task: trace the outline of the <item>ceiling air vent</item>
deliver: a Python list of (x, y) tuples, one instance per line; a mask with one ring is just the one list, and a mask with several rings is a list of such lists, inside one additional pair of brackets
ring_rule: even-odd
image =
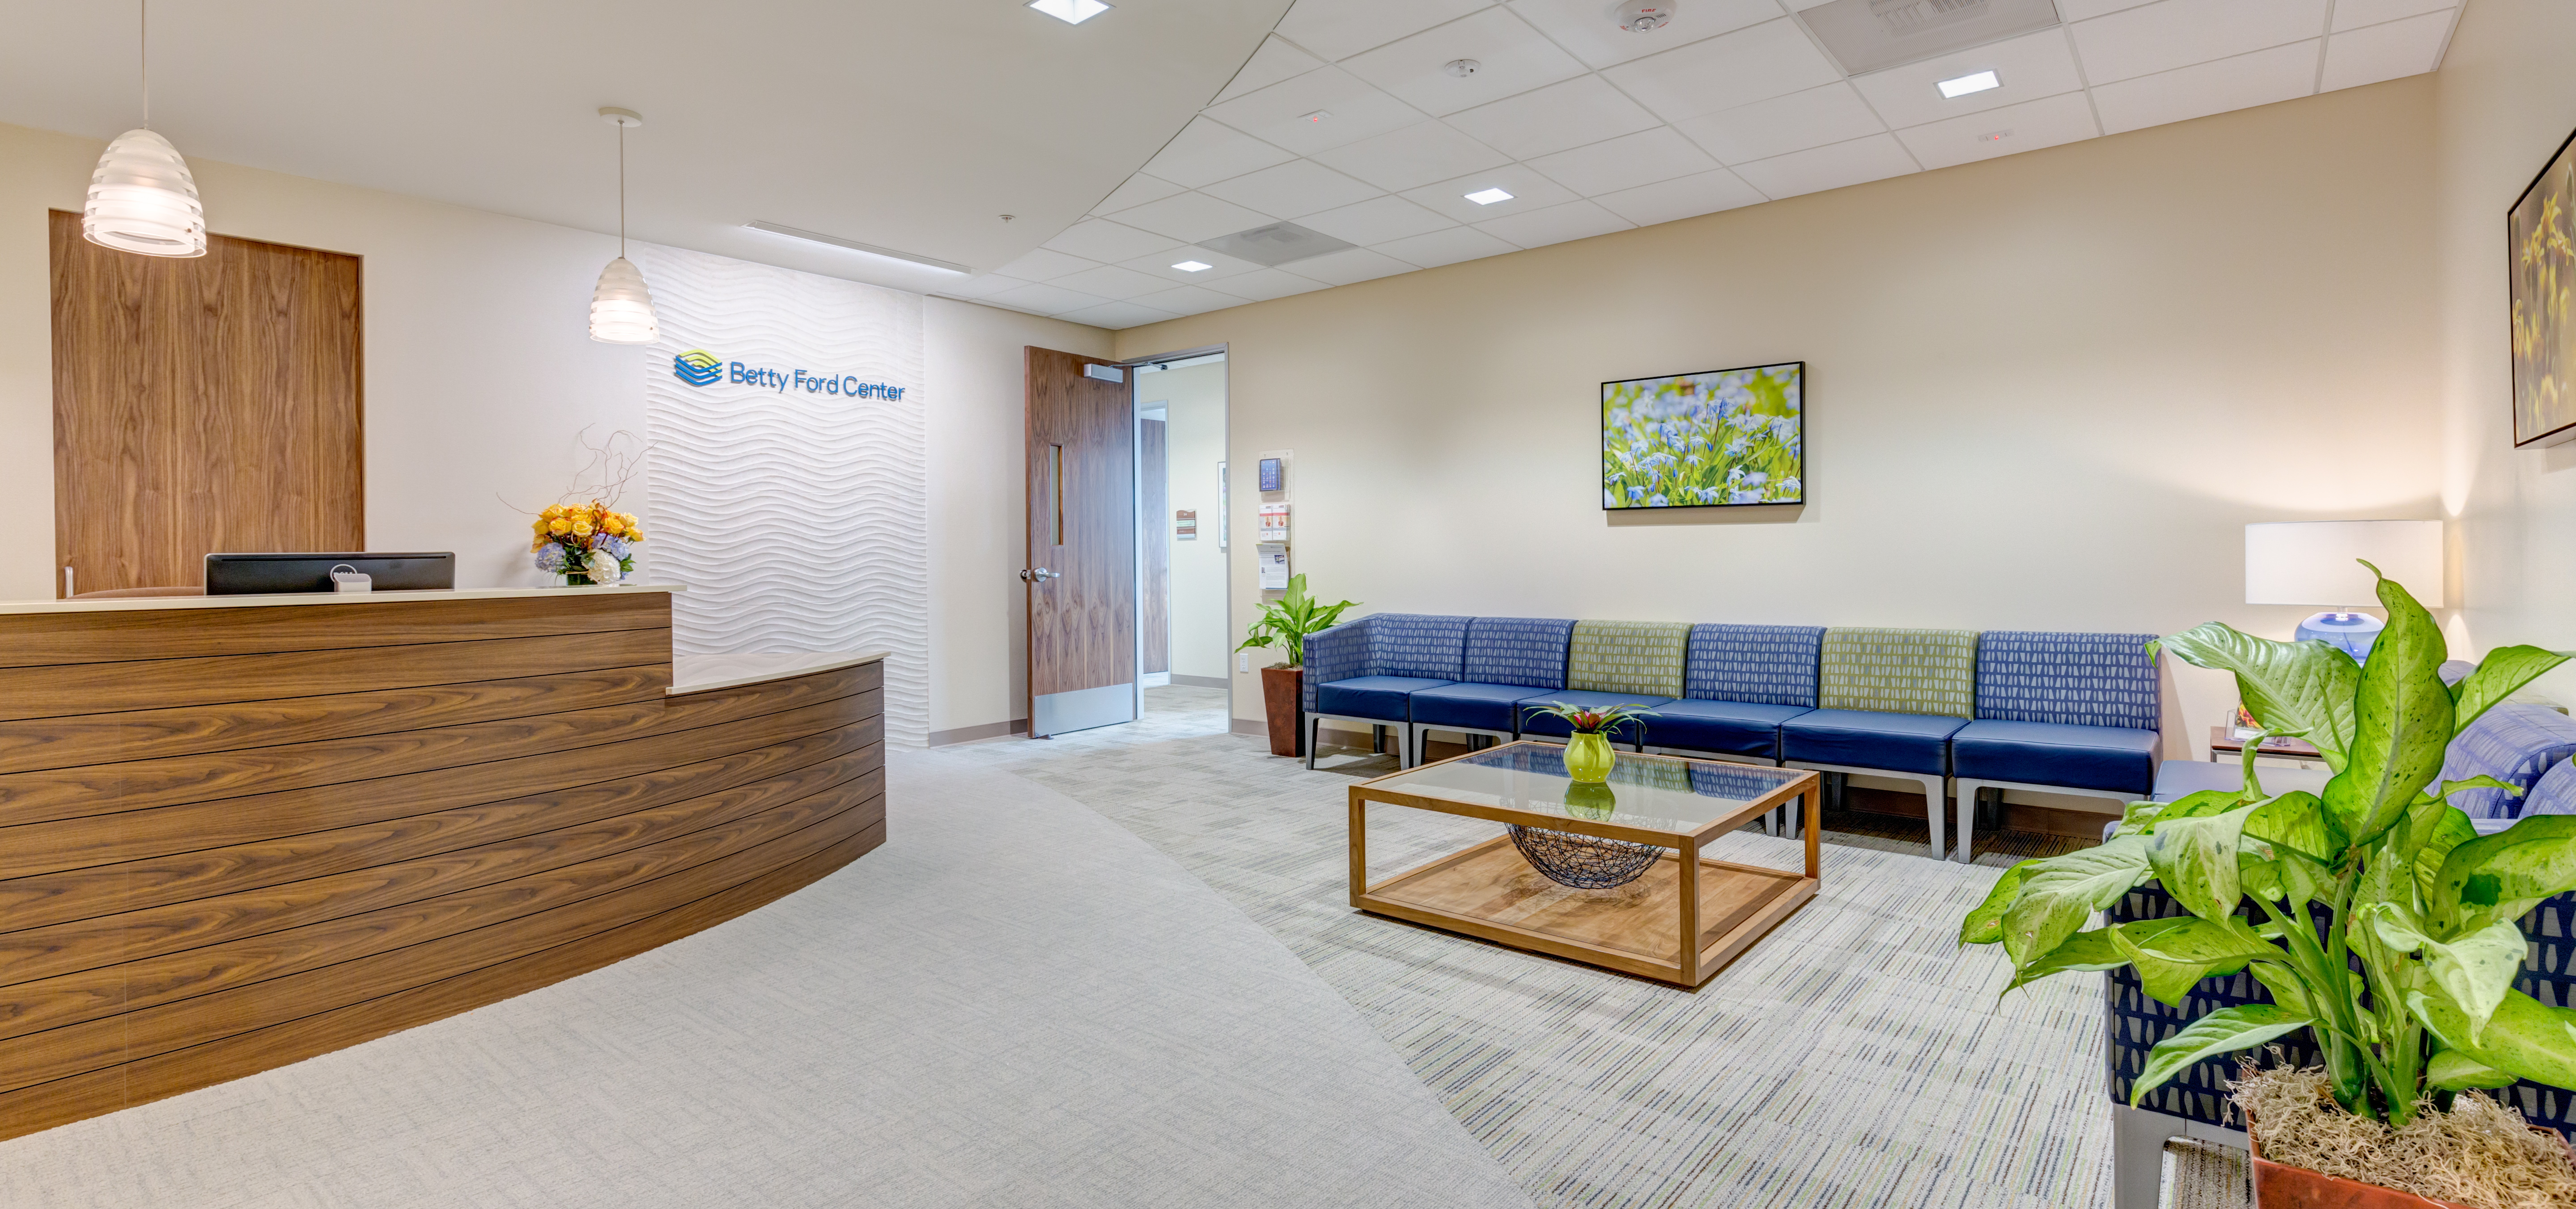
[(1203, 241), (1196, 246), (1270, 267), (1352, 248), (1356, 245), (1289, 222), (1281, 222)]
[(1856, 75), (1946, 54), (2057, 25), (2060, 19), (2051, 0), (1831, 0), (1796, 14), (1848, 73)]

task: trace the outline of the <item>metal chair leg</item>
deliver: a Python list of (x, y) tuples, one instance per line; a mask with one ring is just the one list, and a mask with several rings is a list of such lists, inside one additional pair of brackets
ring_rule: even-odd
[(1316, 750), (1320, 732), (1321, 716), (1309, 716), (1307, 740), (1305, 745), (1306, 765), (1307, 770), (1313, 770), (1315, 766)]

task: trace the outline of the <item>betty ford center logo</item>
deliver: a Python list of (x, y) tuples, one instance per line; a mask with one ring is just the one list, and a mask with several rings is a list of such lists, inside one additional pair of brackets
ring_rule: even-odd
[(697, 387), (705, 387), (716, 383), (723, 375), (723, 362), (704, 349), (692, 349), (674, 357), (674, 374), (682, 381)]

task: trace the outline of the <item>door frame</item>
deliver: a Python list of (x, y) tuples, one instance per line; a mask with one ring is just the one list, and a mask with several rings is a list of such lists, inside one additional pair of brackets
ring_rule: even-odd
[[(1122, 360), (1113, 363), (1130, 368), (1223, 354), (1221, 381), (1224, 398), (1221, 444), (1230, 465), (1232, 400), (1231, 381), (1232, 359), (1228, 344), (1220, 343)], [(1144, 717), (1142, 656), (1143, 544), (1145, 530), (1141, 522), (1133, 535), (1138, 547), (1133, 560), (1137, 581), (1135, 589), (1140, 619), (1133, 656), (1137, 689), (1136, 712), (1139, 721)], [(1222, 634), (1230, 634), (1233, 621), (1233, 561), (1231, 540), (1223, 540), (1225, 595)], [(1130, 479), (1136, 498), (1136, 515), (1142, 520), (1143, 475), (1141, 446), (1131, 441), (1133, 470)], [(1227, 684), (1227, 713), (1231, 722), (1236, 673), (1229, 668), (1223, 678)], [(1138, 423), (1137, 413), (1143, 404), (1141, 385), (1131, 392), (1131, 425)], [(1220, 501), (1220, 516), (1230, 516), (1229, 501)], [(1233, 650), (1227, 647), (1224, 663), (1232, 663)], [(1156, 517), (1156, 524), (1168, 525), (1170, 521)], [(1208, 534), (1203, 527), (1202, 540)]]

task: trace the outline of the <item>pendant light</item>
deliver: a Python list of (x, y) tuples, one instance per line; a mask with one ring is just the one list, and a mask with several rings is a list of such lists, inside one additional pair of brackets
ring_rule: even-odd
[(619, 128), (620, 255), (604, 268), (595, 290), (590, 313), (590, 336), (595, 341), (624, 344), (648, 344), (659, 336), (650, 294), (640, 272), (625, 256), (625, 181), (624, 130), (642, 125), (641, 116), (627, 109), (605, 107), (598, 111), (601, 118)]
[(129, 252), (162, 257), (198, 257), (207, 253), (207, 240), (200, 199), (185, 161), (170, 142), (149, 128), (148, 2), (144, 1), (139, 32), (144, 124), (112, 141), (95, 168), (83, 212), (83, 236), (92, 243)]

